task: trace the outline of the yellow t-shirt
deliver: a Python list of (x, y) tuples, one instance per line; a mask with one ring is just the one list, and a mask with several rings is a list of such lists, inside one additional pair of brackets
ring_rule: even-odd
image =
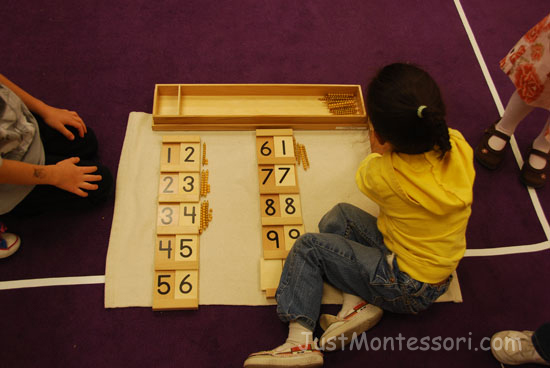
[(360, 190), (380, 206), (380, 212), (377, 223), (378, 228), (383, 235), (386, 246), (395, 253), (400, 269), (416, 280), (429, 283), (437, 283), (446, 279), (456, 268), (466, 249), (465, 233), (467, 224), (471, 211), (475, 173), (473, 166), (473, 151), (460, 132), (449, 128), (451, 150), (440, 160), (440, 152), (434, 151), (412, 155), (393, 152), (388, 152), (383, 155), (375, 153), (369, 155), (362, 161), (356, 174), (356, 181)]

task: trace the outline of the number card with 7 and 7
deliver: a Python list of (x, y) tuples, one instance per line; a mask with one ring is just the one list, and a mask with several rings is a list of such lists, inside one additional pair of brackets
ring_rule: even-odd
[(299, 192), (296, 173), (296, 164), (291, 165), (258, 165), (259, 188), (260, 194), (290, 193), (290, 194)]

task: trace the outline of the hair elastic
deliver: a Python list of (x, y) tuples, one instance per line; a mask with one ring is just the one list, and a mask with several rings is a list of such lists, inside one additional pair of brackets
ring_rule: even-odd
[(423, 118), (422, 111), (426, 108), (428, 107), (426, 105), (422, 105), (418, 107), (417, 111), (417, 115), (419, 118)]

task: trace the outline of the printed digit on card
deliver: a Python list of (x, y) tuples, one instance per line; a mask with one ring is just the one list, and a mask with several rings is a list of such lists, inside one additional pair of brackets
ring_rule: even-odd
[(171, 226), (178, 225), (179, 221), (179, 204), (159, 204), (158, 209), (158, 219), (157, 226)]
[(295, 165), (274, 165), (275, 177), (275, 182), (277, 186), (296, 186)]
[(274, 136), (274, 141), (275, 157), (294, 157), (294, 144), (292, 136)]

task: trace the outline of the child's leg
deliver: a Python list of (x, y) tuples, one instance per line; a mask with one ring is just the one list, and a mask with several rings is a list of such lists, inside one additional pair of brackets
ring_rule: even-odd
[[(517, 127), (520, 123), (535, 107), (528, 105), (522, 100), (517, 91), (516, 90), (511, 97), (506, 107), (505, 111), (501, 120), (496, 124), (495, 129), (509, 136), (513, 135)], [(494, 135), (489, 139), (488, 143), (491, 148), (498, 151), (503, 149), (507, 142), (498, 136)]]
[[(537, 150), (545, 153), (549, 153), (550, 149), (550, 116), (544, 127), (540, 133), (534, 141), (532, 147)], [(537, 155), (531, 154), (529, 157), (529, 162), (532, 167), (536, 169), (543, 169), (546, 165), (547, 160), (542, 157)]]
[(388, 251), (384, 244), (384, 240), (382, 235), (377, 228), (377, 218), (371, 215), (365, 211), (357, 207), (347, 203), (340, 203), (334, 207), (327, 213), (323, 217), (318, 225), (320, 233), (328, 233), (340, 235), (346, 239), (356, 242), (369, 247), (373, 247), (387, 253)]

